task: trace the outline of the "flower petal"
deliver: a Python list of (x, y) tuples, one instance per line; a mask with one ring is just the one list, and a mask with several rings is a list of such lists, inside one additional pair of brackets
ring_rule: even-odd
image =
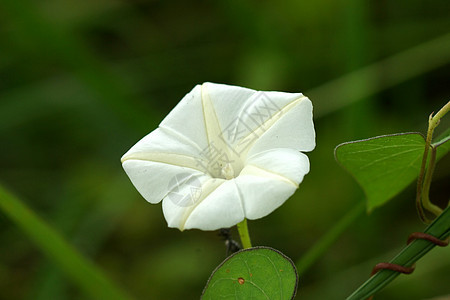
[(257, 91), (241, 87), (210, 83), (204, 83), (202, 87), (210, 99), (217, 113), (218, 122), (222, 131), (217, 134), (231, 148), (238, 154), (253, 144), (258, 137), (269, 127), (278, 120), (280, 116), (294, 106), (295, 102), (306, 98), (300, 93), (267, 92)]
[(213, 83), (205, 83), (196, 87), (186, 95), (161, 123), (159, 127), (134, 145), (122, 158), (123, 166), (134, 185), (147, 201), (156, 203), (163, 199), (163, 211), (169, 227), (175, 227), (181, 230), (195, 228), (210, 230), (233, 226), (245, 218), (254, 219), (260, 218), (270, 213), (283, 203), (294, 193), (305, 174), (309, 172), (309, 162), (307, 156), (298, 151), (311, 151), (315, 146), (315, 135), (312, 119), (312, 105), (308, 98), (299, 93), (295, 94), (278, 92), (258, 92), (250, 89)]
[(248, 153), (249, 156), (274, 148), (289, 148), (301, 151), (310, 151), (314, 149), (315, 145), (315, 134), (312, 117), (312, 103), (308, 98), (304, 97), (297, 100), (282, 110), (278, 118), (275, 122), (271, 122), (264, 131), (260, 133), (260, 137), (254, 143)]
[(123, 162), (123, 167), (133, 184), (142, 196), (150, 203), (158, 203), (174, 189), (183, 184), (192, 177), (197, 178), (201, 178), (206, 175), (204, 173), (188, 168), (163, 163), (130, 159)]
[(181, 207), (175, 204), (167, 198), (164, 199), (163, 204), (164, 215), (169, 226), (177, 228), (181, 230), (195, 228), (205, 230), (215, 230), (221, 228), (230, 227), (237, 224), (244, 219), (244, 213), (239, 193), (233, 180), (213, 179), (203, 183), (202, 190), (202, 195), (193, 206), (185, 207)]
[(163, 204), (164, 215), (168, 223), (169, 227), (179, 228), (181, 230), (195, 228), (205, 230), (215, 230), (220, 228), (231, 227), (244, 219), (244, 213), (239, 193), (235, 185), (234, 180), (211, 179), (202, 185), (202, 195), (193, 206), (185, 207), (181, 207), (175, 204), (168, 197), (164, 199)]
[(297, 186), (285, 181), (280, 178), (266, 176), (255, 170), (246, 170), (249, 174), (241, 175), (235, 180), (241, 194), (244, 195), (244, 205), (245, 215), (247, 219), (256, 219), (261, 218), (269, 214), (284, 203), (296, 190)]
[(296, 150), (285, 148), (280, 148), (278, 149), (273, 149), (263, 152), (257, 154), (247, 158), (245, 165), (248, 166), (256, 167), (266, 172), (269, 172), (283, 177), (287, 180), (298, 186), (302, 182), (303, 178), (310, 170), (309, 158), (304, 154)]
[(227, 180), (221, 185), (193, 210), (186, 222), (185, 229), (198, 228), (205, 230), (216, 230), (221, 228), (225, 228), (233, 226), (242, 221), (245, 217), (240, 195), (236, 186), (234, 180)]
[[(208, 177), (203, 177), (200, 183), (200, 186), (198, 190), (199, 193), (192, 199), (193, 201), (188, 205), (179, 205), (169, 194), (163, 201), (163, 212), (169, 227), (176, 228), (183, 230), (187, 219), (193, 210), (213, 191), (225, 181), (223, 179), (219, 179)], [(185, 195), (190, 194), (193, 186), (191, 185), (184, 185), (179, 188), (179, 193)], [(196, 184), (194, 187), (198, 187)]]
[(273, 149), (248, 158), (246, 166), (235, 180), (244, 200), (244, 207), (246, 218), (251, 219), (256, 219), (261, 218), (269, 214), (285, 202), (295, 191), (305, 175), (309, 172), (309, 161), (306, 155), (292, 149)]
[(194, 143), (199, 151), (208, 147), (208, 143), (202, 104), (202, 89), (201, 85), (196, 85), (193, 90), (183, 97), (183, 98), (161, 123), (159, 127), (171, 132), (180, 137), (180, 139)]
[(247, 107), (249, 102), (252, 101), (252, 96), (258, 93), (254, 90), (242, 87), (211, 83), (207, 82), (202, 85), (205, 95), (207, 95), (212, 105), (215, 109), (217, 117), (217, 121), (220, 126), (221, 130), (215, 138), (219, 138), (231, 146), (234, 142), (234, 136), (239, 119), (243, 114), (245, 107)]
[(130, 160), (137, 160), (157, 162), (195, 169), (204, 172), (206, 163), (203, 158), (199, 156), (200, 151), (194, 143), (174, 135), (173, 133), (162, 128), (158, 128), (143, 138), (138, 142), (128, 151), (124, 154), (121, 160), (123, 162)]

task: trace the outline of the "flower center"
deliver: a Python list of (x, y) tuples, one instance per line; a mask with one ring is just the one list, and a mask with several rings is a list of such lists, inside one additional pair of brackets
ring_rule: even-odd
[(226, 163), (221, 169), (221, 175), (226, 178), (225, 179), (229, 180), (233, 178), (234, 178), (235, 175), (234, 170), (231, 164), (230, 163)]
[(230, 180), (237, 177), (241, 171), (243, 167), (243, 163), (239, 157), (233, 157), (233, 159), (220, 160), (213, 163), (208, 163), (208, 172), (212, 177), (216, 178), (220, 178)]
[(244, 166), (242, 158), (231, 151), (227, 151), (223, 149), (218, 149), (211, 146), (210, 155), (205, 155), (205, 164), (201, 166), (206, 166), (205, 170), (211, 177), (215, 178), (219, 178), (223, 179), (230, 180), (237, 177), (240, 173)]

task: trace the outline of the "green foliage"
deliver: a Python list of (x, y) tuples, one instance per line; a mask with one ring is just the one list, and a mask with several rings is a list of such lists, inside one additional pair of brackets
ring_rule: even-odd
[(407, 133), (391, 135), (381, 136), (359, 141), (344, 143), (338, 146), (335, 151), (336, 158), (353, 176), (363, 189), (367, 198), (367, 208), (370, 211), (391, 199), (400, 192), (414, 180), (418, 175), (420, 168), (421, 160), (424, 151), (425, 141), (422, 135), (418, 133)]
[[(365, 299), (381, 289), (397, 277), (400, 273), (389, 270), (381, 270), (364, 283), (360, 288), (347, 298), (347, 300), (352, 300)], [(403, 249), (390, 263), (397, 264), (408, 267), (412, 266), (417, 261), (436, 246), (429, 241), (417, 239)], [(432, 224), (428, 226), (425, 232), (442, 240), (444, 240), (450, 236), (450, 207), (447, 208)]]
[[(117, 159), (135, 142), (154, 127), (193, 85), (206, 81), (229, 83), (265, 90), (302, 91), (314, 101), (318, 147), (310, 156), (312, 168), (298, 192), (275, 213), (254, 223), (252, 237), (278, 247), (287, 253), (304, 253), (326, 230), (346, 227), (350, 222), (336, 223), (362, 197), (351, 181), (333, 161), (330, 151), (339, 142), (354, 136), (372, 136), (392, 128), (423, 129), (417, 120), (438, 107), (443, 95), (449, 95), (447, 85), (450, 57), (450, 19), (446, 1), (430, 1), (424, 11), (423, 1), (399, 1), (375, 2), (368, 6), (352, 0), (344, 7), (337, 1), (288, 1), (284, 3), (240, 1), (226, 2), (148, 1), (88, 1), (76, 6), (69, 1), (23, 1), (1, 0), (0, 111), (0, 181), (29, 202), (31, 208), (78, 249), (100, 263), (105, 273), (126, 287), (139, 299), (193, 299), (198, 297), (212, 268), (224, 249), (216, 234), (196, 231), (179, 232), (167, 228), (160, 210), (148, 206), (131, 185)], [(65, 252), (44, 256), (46, 250), (20, 231), (21, 226), (1, 210), (0, 218), (0, 286), (0, 299), (84, 299), (76, 281), (54, 260), (68, 256)], [(302, 299), (341, 299), (351, 293), (349, 284), (366, 275), (371, 265), (357, 271), (352, 264), (371, 260), (375, 246), (386, 241), (386, 234), (395, 222), (396, 232), (408, 232), (416, 212), (395, 204), (347, 229), (348, 235), (322, 259), (326, 262), (306, 271), (308, 289), (302, 290)], [(416, 285), (416, 298), (428, 298), (448, 292), (445, 285), (438, 285), (440, 276), (430, 268), (427, 284)], [(447, 183), (450, 169), (436, 169), (437, 186)], [(382, 298), (392, 300), (405, 289), (394, 285)], [(354, 273), (338, 285), (337, 270)], [(439, 189), (436, 196), (447, 197), (445, 189)], [(375, 251), (392, 251), (392, 245)], [(447, 259), (441, 268), (450, 267)], [(326, 289), (331, 296), (321, 297)], [(363, 112), (353, 109), (361, 104)]]
[(297, 272), (293, 263), (289, 258), (277, 250), (267, 247), (256, 247), (243, 250), (236, 253), (229, 257), (217, 267), (212, 274), (207, 284), (203, 293), (202, 299), (293, 299), (296, 293), (298, 278)]
[(445, 154), (450, 150), (450, 143), (447, 142), (450, 141), (450, 128), (448, 128), (448, 129), (435, 139), (436, 140), (433, 144), (433, 146), (438, 147), (438, 155), (437, 153), (438, 158), (443, 156)]
[(62, 270), (71, 278), (86, 295), (93, 299), (106, 299), (125, 300), (131, 298), (116, 285), (109, 280), (97, 267), (83, 257), (70, 245), (51, 227), (36, 215), (16, 197), (0, 186), (0, 210), (5, 213), (13, 221), (28, 235), (49, 259), (57, 263)]
[(305, 253), (302, 256), (296, 263), (297, 269), (300, 276), (306, 272), (322, 255), (324, 255), (348, 227), (349, 227), (364, 213), (365, 203), (361, 200), (343, 216), (340, 220), (336, 221), (333, 227), (325, 234)]

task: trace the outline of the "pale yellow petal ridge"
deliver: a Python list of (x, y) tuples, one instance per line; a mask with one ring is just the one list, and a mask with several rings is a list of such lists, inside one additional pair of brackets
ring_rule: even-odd
[[(249, 139), (250, 136), (255, 134), (259, 137), (272, 126), (288, 112), (303, 100), (308, 99), (306, 96), (303, 95), (286, 105), (278, 112), (265, 121), (248, 135), (242, 138), (241, 140)], [(241, 147), (237, 146), (235, 150), (239, 153), (243, 153), (248, 151), (248, 150), (252, 148), (253, 144), (258, 140), (256, 139), (250, 145), (245, 143), (237, 143), (242, 145)], [(247, 148), (246, 151), (242, 148)]]
[(222, 184), (225, 182), (225, 179), (212, 178), (203, 183), (203, 184), (201, 188), (201, 194), (199, 198), (193, 205), (186, 208), (184, 212), (184, 215), (179, 225), (179, 229), (182, 231), (184, 230), (186, 223), (188, 219), (191, 214), (200, 203), (202, 202), (214, 191)]
[(213, 146), (226, 151), (229, 158), (231, 156), (231, 152), (228, 146), (225, 141), (221, 137), (223, 132), (220, 126), (216, 111), (208, 93), (207, 84), (203, 84), (201, 92), (202, 104), (206, 133), (209, 146)]
[(131, 153), (124, 156), (121, 160), (122, 163), (128, 160), (136, 160), (149, 161), (154, 162), (163, 163), (176, 166), (189, 168), (197, 170), (202, 172), (206, 172), (202, 165), (208, 164), (200, 158), (195, 158), (190, 156), (171, 153), (142, 152), (134, 152), (136, 153)]
[(180, 141), (182, 141), (188, 144), (193, 147), (194, 147), (200, 152), (202, 150), (197, 143), (184, 135), (173, 129), (162, 125), (161, 123), (158, 127), (158, 129), (168, 134), (169, 135), (171, 135)]
[(282, 175), (269, 170), (264, 169), (255, 165), (247, 164), (243, 170), (242, 171), (240, 175), (251, 175), (279, 180), (283, 181), (292, 185), (298, 188), (299, 184), (293, 180)]

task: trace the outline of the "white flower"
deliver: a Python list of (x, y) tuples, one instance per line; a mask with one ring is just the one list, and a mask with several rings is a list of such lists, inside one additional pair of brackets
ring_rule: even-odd
[(196, 87), (186, 95), (161, 123), (158, 128), (146, 136), (130, 149), (122, 158), (123, 167), (134, 185), (144, 198), (151, 203), (157, 203), (163, 199), (163, 211), (169, 227), (175, 227), (181, 230), (195, 228), (206, 230), (213, 230), (232, 226), (245, 219), (257, 219), (266, 216), (285, 202), (295, 191), (305, 175), (309, 172), (309, 159), (301, 151), (311, 151), (315, 146), (315, 134), (312, 118), (312, 102), (300, 93), (260, 92), (245, 88), (220, 84), (205, 83)]

